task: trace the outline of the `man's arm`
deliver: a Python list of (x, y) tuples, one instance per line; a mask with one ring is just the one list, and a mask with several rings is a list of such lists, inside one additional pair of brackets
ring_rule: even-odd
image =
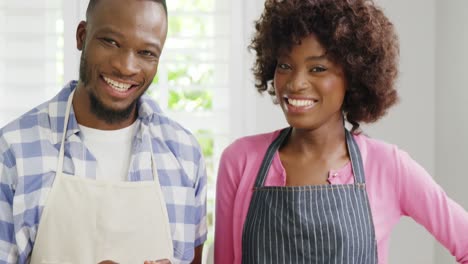
[(196, 220), (197, 224), (195, 237), (195, 241), (194, 258), (191, 263), (196, 264), (200, 264), (202, 260), (202, 256), (203, 246), (207, 236), (207, 220), (206, 216), (207, 210), (207, 179), (206, 168), (203, 156), (200, 149), (200, 157), (198, 163), (198, 168), (196, 172), (196, 178), (197, 180), (195, 184), (195, 202), (197, 206), (197, 218)]
[(207, 187), (208, 177), (206, 173), (206, 168), (205, 161), (203, 157), (203, 153), (200, 147), (196, 141), (199, 153), (198, 163), (196, 161), (195, 179), (196, 179), (194, 187), (195, 191), (195, 204), (197, 208), (196, 218), (195, 220), (196, 224), (195, 233), (195, 242), (194, 257), (191, 263), (200, 264), (202, 260), (203, 246), (205, 242), (207, 235), (208, 227), (207, 229), (206, 212), (206, 201)]
[(13, 215), (14, 179), (16, 179), (16, 165), (10, 152), (4, 147), (4, 142), (0, 142), (0, 216), (0, 264), (9, 263), (17, 263), (18, 251), (15, 241), (15, 237)]
[(200, 246), (199, 244), (199, 246), (195, 248), (195, 255), (193, 261), (190, 263), (195, 264), (201, 264), (202, 259), (203, 245), (202, 243)]

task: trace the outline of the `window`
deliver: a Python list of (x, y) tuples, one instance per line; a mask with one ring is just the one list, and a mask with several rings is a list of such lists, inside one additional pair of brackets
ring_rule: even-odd
[(62, 83), (63, 75), (63, 37), (62, 0), (41, 0), (29, 1), (1, 0), (0, 5), (0, 126), (4, 126), (8, 122), (53, 96)]
[[(233, 136), (241, 135), (240, 118), (246, 110), (239, 110), (234, 118), (231, 109), (231, 101), (239, 99), (246, 84), (242, 79), (244, 69), (248, 71), (243, 62), (246, 49), (243, 40), (242, 23), (232, 22), (242, 20), (241, 1), (219, 0), (167, 0), (169, 15), (169, 31), (157, 75), (148, 92), (160, 105), (167, 114), (193, 132), (201, 144), (206, 161), (209, 178), (208, 197), (209, 245), (213, 238), (214, 203), (216, 171), (221, 153)], [(78, 22), (84, 18), (88, 0), (36, 0), (32, 1), (0, 0), (0, 127), (37, 105), (51, 98), (69, 81), (78, 77), (80, 51), (76, 51), (75, 34)], [(235, 45), (241, 54), (231, 57)], [(232, 96), (235, 87), (237, 96)], [(234, 21), (233, 16), (239, 16)]]
[(157, 75), (149, 92), (152, 97), (156, 100), (168, 115), (193, 132), (201, 145), (207, 165), (208, 177), (208, 212), (209, 234), (208, 244), (212, 242), (214, 232), (213, 228), (214, 212), (215, 178), (220, 154), (228, 142), (229, 134), (229, 92), (230, 22), (230, 0), (173, 0), (167, 1), (169, 16), (169, 30), (162, 57), (159, 66)]

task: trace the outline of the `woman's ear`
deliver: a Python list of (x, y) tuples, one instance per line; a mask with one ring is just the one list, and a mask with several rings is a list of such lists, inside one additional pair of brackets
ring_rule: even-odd
[(85, 45), (86, 37), (86, 28), (87, 24), (85, 21), (81, 21), (78, 26), (76, 31), (76, 35), (77, 49), (81, 51), (82, 51)]

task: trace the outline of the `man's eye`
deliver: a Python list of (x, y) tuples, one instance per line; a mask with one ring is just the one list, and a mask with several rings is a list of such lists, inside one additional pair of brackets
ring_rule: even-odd
[(107, 43), (115, 46), (118, 46), (117, 42), (112, 39), (108, 38), (103, 38), (102, 40)]
[(140, 54), (144, 56), (151, 57), (157, 57), (154, 53), (150, 51), (144, 50), (145, 51), (141, 51)]

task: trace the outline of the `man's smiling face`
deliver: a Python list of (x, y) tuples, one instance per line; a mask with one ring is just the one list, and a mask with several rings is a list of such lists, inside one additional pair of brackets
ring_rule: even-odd
[(82, 89), (74, 102), (74, 107), (81, 106), (86, 106), (95, 118), (97, 123), (103, 121), (109, 124), (116, 124), (134, 119), (137, 101), (149, 87), (156, 73), (160, 57), (167, 33), (167, 18), (163, 6), (159, 3), (147, 0), (100, 0), (96, 4), (87, 21), (79, 24), (77, 32), (77, 43), (78, 49), (82, 50), (80, 65), (80, 89)]

